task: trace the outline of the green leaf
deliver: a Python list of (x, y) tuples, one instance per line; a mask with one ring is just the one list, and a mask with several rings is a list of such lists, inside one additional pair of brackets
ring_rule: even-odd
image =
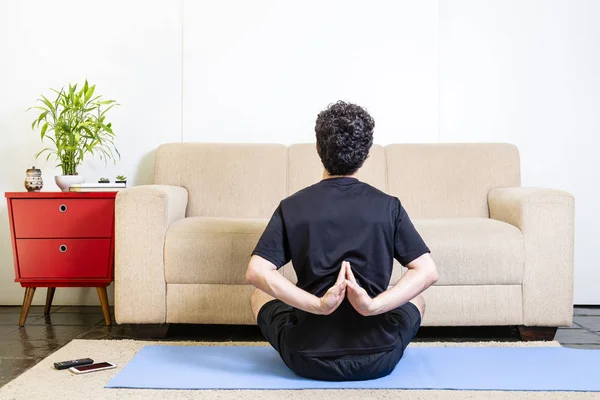
[(119, 104), (114, 103), (116, 104), (112, 104), (104, 110), (101, 114), (101, 116), (104, 116), (106, 113), (107, 112), (112, 108), (117, 105)]
[(70, 110), (64, 106), (63, 105), (63, 109), (59, 115), (59, 118), (61, 118), (65, 115), (64, 114), (69, 112), (72, 110)]
[(106, 165), (106, 161), (110, 158), (111, 158), (109, 154), (103, 148), (99, 148), (99, 149), (101, 153), (100, 158), (105, 161), (105, 165)]
[(54, 112), (56, 110), (53, 104), (44, 96), (42, 96), (42, 100), (39, 101), (41, 101), (45, 104)]
[(88, 134), (90, 138), (93, 138), (94, 135), (93, 134), (87, 126), (83, 126), (82, 129)]
[(34, 107), (30, 107), (27, 111), (33, 109), (38, 109), (44, 111), (49, 111), (48, 108), (43, 107), (39, 106), (32, 106)]
[(95, 106), (96, 104), (95, 102), (103, 96), (99, 95), (95, 97), (91, 99), (90, 98), (90, 103), (93, 103)]
[(102, 128), (111, 135), (115, 135), (114, 134), (111, 127), (107, 125), (101, 124)]
[(53, 151), (53, 150), (49, 148), (45, 148), (43, 149), (37, 153), (36, 152), (35, 158), (37, 159), (42, 153), (46, 151), (50, 152), (51, 155)]
[(103, 146), (103, 147), (107, 147), (106, 148), (110, 154), (110, 158), (114, 159), (114, 154), (111, 149), (111, 148), (107, 146)]
[(43, 141), (43, 139), (48, 127), (48, 123), (45, 123), (42, 128), (41, 133), (41, 138)]
[[(94, 85), (90, 87), (86, 90), (85, 95), (84, 102), (87, 103), (90, 98), (91, 98), (93, 94), (95, 89), (95, 85)], [(87, 86), (87, 82), (86, 80), (86, 84)]]
[(43, 119), (44, 121), (46, 117), (49, 112), (50, 111), (46, 111), (42, 113), (41, 113), (38, 118), (36, 122), (37, 122), (38, 126), (39, 126), (39, 124)]
[(79, 132), (76, 132), (74, 136), (75, 142), (78, 143), (80, 142), (81, 138), (81, 136)]
[(104, 101), (99, 101), (94, 104), (100, 105), (103, 105), (115, 103), (117, 101), (113, 100), (102, 100)]

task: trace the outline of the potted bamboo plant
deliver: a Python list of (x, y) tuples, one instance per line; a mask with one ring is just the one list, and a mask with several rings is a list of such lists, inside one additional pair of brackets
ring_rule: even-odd
[(115, 135), (112, 129), (112, 124), (106, 120), (107, 114), (114, 106), (118, 105), (115, 100), (102, 100), (102, 96), (94, 95), (96, 85), (88, 85), (87, 79), (84, 84), (78, 91), (77, 84), (73, 85), (69, 84), (68, 90), (51, 90), (56, 93), (56, 98), (52, 101), (42, 95), (38, 102), (42, 103), (31, 108), (42, 111), (32, 124), (32, 129), (41, 128), (40, 132), (42, 143), (46, 139), (51, 142), (51, 146), (43, 149), (36, 154), (36, 158), (47, 152), (46, 161), (53, 155), (58, 162), (56, 166), (61, 168), (62, 174), (55, 176), (56, 184), (64, 191), (69, 191), (70, 185), (84, 182), (84, 177), (78, 174), (77, 168), (83, 161), (85, 154), (96, 155), (106, 162), (111, 159), (114, 163), (120, 155), (114, 144)]

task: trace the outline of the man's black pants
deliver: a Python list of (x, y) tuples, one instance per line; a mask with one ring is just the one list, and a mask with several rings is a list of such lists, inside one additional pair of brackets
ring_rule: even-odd
[(396, 347), (388, 351), (369, 354), (312, 357), (289, 353), (280, 339), (283, 327), (289, 323), (290, 319), (295, 317), (293, 308), (279, 300), (273, 300), (263, 305), (258, 314), (258, 325), (262, 333), (272, 346), (276, 349), (287, 366), (298, 375), (311, 379), (331, 381), (344, 381), (376, 379), (390, 374), (402, 357), (405, 349), (416, 334), (421, 324), (421, 317), (418, 309), (413, 303), (407, 303), (397, 309), (390, 311), (390, 318), (394, 318), (400, 327), (400, 339)]

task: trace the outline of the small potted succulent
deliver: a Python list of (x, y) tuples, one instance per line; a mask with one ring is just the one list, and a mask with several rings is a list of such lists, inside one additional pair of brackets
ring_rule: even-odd
[(123, 175), (118, 175), (116, 178), (115, 183), (122, 183), (126, 184), (127, 182), (127, 177)]
[(102, 177), (98, 180), (98, 183), (105, 184), (110, 183), (110, 180), (108, 178)]

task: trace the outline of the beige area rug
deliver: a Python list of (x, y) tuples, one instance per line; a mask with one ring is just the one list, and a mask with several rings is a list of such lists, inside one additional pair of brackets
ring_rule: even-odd
[[(268, 345), (264, 342), (159, 342), (123, 340), (74, 340), (36, 365), (0, 389), (0, 400), (15, 400), (78, 399), (86, 400), (113, 399), (175, 400), (196, 399), (246, 399), (250, 400), (311, 399), (337, 400), (398, 399), (424, 400), (445, 399), (454, 400), (471, 399), (475, 400), (526, 399), (534, 400), (559, 399), (600, 399), (600, 393), (560, 392), (521, 392), (475, 391), (407, 390), (358, 390), (352, 389), (340, 390), (162, 390), (104, 389), (104, 385), (124, 367), (143, 346), (152, 344), (169, 345), (207, 345), (211, 346), (234, 345), (242, 346), (255, 345)], [(110, 361), (119, 365), (116, 369), (81, 375), (75, 375), (66, 370), (58, 371), (53, 368), (53, 361), (90, 357), (99, 361)], [(559, 342), (490, 342), (468, 343), (439, 343), (413, 343), (409, 346), (506, 346), (510, 347), (545, 346), (560, 346)]]

